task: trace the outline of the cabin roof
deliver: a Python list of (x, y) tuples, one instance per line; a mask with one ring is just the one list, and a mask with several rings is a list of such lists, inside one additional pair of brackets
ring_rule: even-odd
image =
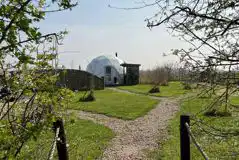
[(137, 64), (127, 63), (122, 63), (121, 66), (126, 67), (137, 67), (141, 66), (141, 64)]

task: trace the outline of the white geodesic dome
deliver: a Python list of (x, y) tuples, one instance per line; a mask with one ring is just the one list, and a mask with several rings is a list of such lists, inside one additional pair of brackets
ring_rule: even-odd
[(86, 71), (95, 75), (101, 78), (104, 78), (105, 85), (114, 85), (121, 84), (123, 81), (123, 67), (121, 66), (120, 65), (125, 62), (123, 61), (117, 57), (109, 55), (105, 55), (94, 58), (90, 63), (89, 63), (86, 69)]
[(106, 75), (104, 74), (105, 72), (105, 68), (106, 66), (110, 66), (114, 67), (116, 71), (120, 74), (123, 74), (123, 67), (121, 66), (120, 65), (125, 62), (124, 61), (114, 56), (108, 55), (101, 55), (103, 56), (99, 56), (93, 59), (87, 66), (86, 71), (91, 73), (95, 75), (100, 77)]

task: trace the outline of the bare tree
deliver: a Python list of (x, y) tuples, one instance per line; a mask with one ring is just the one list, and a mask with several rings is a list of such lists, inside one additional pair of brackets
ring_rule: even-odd
[(166, 68), (160, 66), (156, 66), (156, 67), (150, 70), (151, 69), (145, 70), (140, 71), (140, 79), (141, 83), (152, 84), (158, 86), (156, 85), (161, 85), (163, 83), (167, 83), (168, 81), (168, 70), (167, 72)]
[[(180, 60), (184, 62), (189, 70), (197, 69), (202, 72), (207, 72), (207, 83), (215, 84), (216, 80), (211, 79), (215, 77), (216, 71), (220, 70), (224, 72), (225, 76), (224, 85), (226, 85), (225, 93), (220, 96), (226, 100), (221, 102), (225, 102), (225, 110), (227, 113), (229, 95), (235, 92), (235, 85), (233, 85), (236, 81), (232, 76), (232, 71), (238, 68), (239, 60), (239, 51), (238, 53), (239, 45), (238, 43), (239, 35), (239, 1), (231, 0), (178, 0), (174, 1), (164, 0), (157, 0), (152, 3), (142, 2), (142, 6), (127, 8), (119, 8), (122, 9), (138, 9), (146, 7), (155, 6), (159, 8), (158, 12), (151, 17), (147, 18), (147, 26), (151, 29), (162, 24), (166, 25), (172, 34), (181, 38), (190, 44), (190, 48), (175, 49), (172, 54), (180, 56)], [(218, 87), (213, 84), (213, 88)]]

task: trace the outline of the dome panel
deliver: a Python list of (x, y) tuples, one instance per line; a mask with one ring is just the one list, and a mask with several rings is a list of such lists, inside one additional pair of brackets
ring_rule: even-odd
[(114, 67), (116, 71), (120, 74), (123, 74), (123, 69), (121, 65), (120, 67), (120, 65), (125, 62), (117, 57), (109, 55), (104, 55), (97, 57), (92, 60), (88, 65), (86, 70), (91, 73), (95, 75), (100, 77), (103, 76), (104, 76), (105, 68), (106, 66), (110, 66)]

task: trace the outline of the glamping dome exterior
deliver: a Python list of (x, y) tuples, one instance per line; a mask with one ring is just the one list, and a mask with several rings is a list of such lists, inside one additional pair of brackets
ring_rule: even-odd
[(86, 69), (86, 71), (100, 77), (104, 78), (105, 85), (113, 85), (122, 84), (123, 82), (123, 67), (120, 65), (124, 63), (124, 61), (115, 56), (107, 55), (103, 55), (93, 59), (88, 65)]

